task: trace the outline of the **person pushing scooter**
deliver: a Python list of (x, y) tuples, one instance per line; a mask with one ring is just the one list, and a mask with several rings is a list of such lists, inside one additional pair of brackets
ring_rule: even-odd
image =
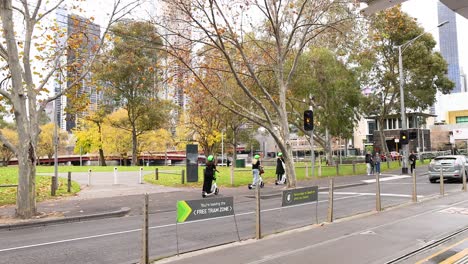
[(216, 178), (215, 173), (220, 171), (216, 170), (216, 166), (213, 160), (215, 160), (214, 159), (213, 155), (209, 155), (207, 158), (206, 166), (204, 174), (204, 180), (202, 192), (202, 196), (204, 197), (211, 194), (215, 191), (212, 190), (212, 184), (213, 182)]
[(277, 155), (276, 174), (277, 178), (275, 182), (276, 185), (283, 184), (287, 183), (286, 182), (285, 167), (284, 158), (281, 151)]
[(262, 173), (263, 169), (261, 165), (260, 159), (260, 155), (256, 154), (254, 157), (254, 159), (252, 161), (252, 168), (253, 180), (252, 184), (249, 184), (248, 187), (250, 189), (254, 188), (258, 185), (257, 184), (261, 187), (259, 188), (263, 188), (264, 184), (262, 178), (260, 174)]

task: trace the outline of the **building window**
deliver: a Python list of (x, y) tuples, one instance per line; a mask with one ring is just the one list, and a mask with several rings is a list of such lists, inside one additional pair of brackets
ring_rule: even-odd
[(468, 116), (459, 116), (461, 117), (456, 117), (456, 123), (468, 123)]
[(375, 121), (371, 121), (369, 122), (368, 123), (368, 135), (373, 135), (374, 131), (375, 129), (376, 131), (376, 125)]

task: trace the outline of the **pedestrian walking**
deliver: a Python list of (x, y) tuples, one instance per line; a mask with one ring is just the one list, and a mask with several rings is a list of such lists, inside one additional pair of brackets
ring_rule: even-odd
[(372, 167), (371, 162), (372, 164), (372, 157), (369, 151), (368, 151), (366, 155), (365, 156), (366, 169), (368, 177), (370, 174), (371, 176), (371, 171)]
[(282, 152), (277, 153), (276, 172), (277, 181), (281, 181), (282, 177), (285, 172), (284, 165), (284, 157), (282, 156)]
[(415, 171), (416, 158), (417, 160), (416, 154), (415, 156), (414, 151), (412, 151), (408, 158), (410, 164), (411, 172), (412, 175), (413, 171), (414, 169)]
[(379, 176), (381, 172), (381, 158), (379, 153), (377, 151), (374, 159), (375, 174), (376, 172)]
[(284, 158), (281, 152), (280, 151), (277, 155), (276, 173), (277, 179), (275, 182), (276, 185), (281, 184), (285, 184), (286, 182), (285, 167)]

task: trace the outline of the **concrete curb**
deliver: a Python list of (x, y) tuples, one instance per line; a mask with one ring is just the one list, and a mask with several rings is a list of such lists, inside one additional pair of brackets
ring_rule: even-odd
[(0, 225), (0, 230), (13, 230), (34, 227), (52, 225), (57, 224), (88, 221), (89, 220), (94, 220), (106, 218), (117, 217), (121, 217), (127, 215), (131, 209), (127, 207), (124, 207), (119, 210), (108, 212), (92, 214), (88, 215), (78, 216), (59, 218), (49, 219), (29, 220), (25, 222), (9, 224)]

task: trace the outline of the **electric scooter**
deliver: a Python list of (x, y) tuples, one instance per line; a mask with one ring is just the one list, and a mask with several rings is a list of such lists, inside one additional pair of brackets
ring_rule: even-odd
[(283, 174), (280, 181), (276, 180), (275, 181), (275, 185), (279, 185), (286, 184), (286, 176), (287, 175)]
[(202, 197), (204, 198), (214, 195), (218, 195), (219, 191), (219, 187), (218, 189), (216, 182), (216, 178), (214, 178), (212, 182), (211, 191), (210, 193), (205, 193), (207, 192), (202, 191)]

